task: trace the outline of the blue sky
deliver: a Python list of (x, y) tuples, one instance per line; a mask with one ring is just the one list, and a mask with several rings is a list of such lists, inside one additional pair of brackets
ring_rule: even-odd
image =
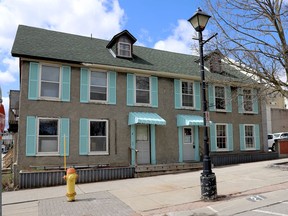
[(6, 113), (8, 113), (8, 99), (10, 90), (19, 89), (19, 59), (11, 57), (11, 51), (17, 28), (19, 24), (37, 27), (76, 34), (90, 37), (91, 33), (93, 37), (109, 40), (116, 34), (125, 29), (137, 38), (137, 44), (142, 46), (182, 53), (192, 54), (192, 43), (197, 43), (191, 39), (197, 34), (192, 27), (187, 21), (196, 11), (198, 7), (204, 8), (204, 1), (200, 0), (183, 0), (179, 1), (175, 0), (37, 0), (0, 0), (0, 80), (0, 84)]

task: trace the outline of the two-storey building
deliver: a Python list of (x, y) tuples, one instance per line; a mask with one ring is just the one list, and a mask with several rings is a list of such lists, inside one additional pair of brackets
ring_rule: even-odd
[[(203, 146), (203, 121), (201, 107), (201, 83), (199, 69), (199, 57), (158, 50), (134, 45), (136, 38), (126, 30), (114, 36), (110, 41), (64, 33), (20, 25), (17, 32), (12, 51), (13, 57), (19, 57), (20, 77), (19, 132), (16, 171), (27, 170), (34, 166), (53, 165), (63, 165), (63, 157), (67, 155), (67, 165), (91, 165), (108, 164), (112, 166), (132, 166), (144, 164), (162, 164), (201, 161)], [(261, 132), (262, 115), (257, 94), (257, 88), (249, 78), (223, 62), (217, 53), (206, 58), (207, 92), (209, 101), (210, 135), (210, 147), (212, 162), (217, 163), (218, 158), (230, 160), (225, 164), (239, 162), (240, 158), (255, 157), (257, 161), (263, 152)]]

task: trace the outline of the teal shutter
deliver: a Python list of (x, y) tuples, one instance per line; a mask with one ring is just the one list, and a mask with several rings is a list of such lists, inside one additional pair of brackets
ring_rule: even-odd
[(240, 139), (240, 150), (242, 151), (246, 150), (245, 139), (245, 125), (243, 124), (239, 124)]
[(156, 133), (155, 129), (155, 125), (150, 125), (151, 141), (151, 164), (154, 165), (157, 163), (156, 158), (156, 142), (155, 133)]
[(238, 113), (243, 113), (243, 89), (242, 88), (238, 88), (237, 90), (238, 100)]
[(36, 132), (37, 128), (36, 123), (36, 117), (32, 116), (27, 116), (26, 129), (26, 156), (35, 156), (36, 154), (36, 143), (37, 145), (36, 136), (37, 138)]
[(254, 132), (255, 142), (255, 146), (256, 150), (260, 150), (260, 141), (259, 130), (259, 126), (260, 125), (256, 124), (254, 126)]
[(66, 147), (66, 156), (69, 156), (70, 137), (70, 135), (69, 118), (61, 118), (60, 121), (60, 155), (63, 156), (64, 156), (64, 137), (65, 135)]
[(216, 127), (215, 123), (211, 123), (213, 124), (210, 124), (210, 151), (213, 152), (217, 151), (217, 147), (216, 136)]
[(195, 110), (201, 110), (201, 105), (200, 90), (200, 82), (195, 81), (194, 83), (194, 87), (195, 103)]
[(158, 79), (157, 77), (153, 77), (152, 75), (151, 80), (151, 103), (152, 107), (156, 107), (157, 109), (158, 105)]
[(62, 69), (62, 76), (61, 83), (62, 81), (61, 92), (61, 99), (62, 101), (66, 101), (69, 102), (70, 100), (70, 88), (71, 72), (71, 67), (69, 66), (63, 66)]
[(30, 62), (29, 73), (29, 80), (28, 95), (28, 99), (33, 100), (37, 100), (39, 95), (39, 64), (34, 62)]
[(131, 126), (130, 132), (131, 138), (130, 136), (131, 142), (131, 165), (133, 166), (137, 165), (136, 156), (136, 125), (134, 124), (132, 125)]
[(81, 68), (80, 87), (80, 102), (84, 103), (88, 103), (89, 99), (89, 74), (88, 69), (84, 68)]
[(178, 79), (174, 79), (174, 93), (175, 107), (176, 109), (180, 109), (181, 107), (181, 81)]
[(194, 135), (193, 133), (194, 138), (195, 152), (194, 157), (195, 155), (194, 159), (197, 161), (200, 161), (199, 148), (199, 128), (198, 126), (194, 126)]
[(253, 112), (256, 114), (258, 114), (258, 98), (257, 89), (254, 89), (252, 90), (253, 94)]
[(80, 124), (79, 133), (80, 134), (79, 139), (79, 154), (82, 155), (88, 155), (89, 149), (89, 124), (88, 126), (89, 122), (88, 119), (81, 118), (80, 120)]
[(215, 99), (215, 95), (214, 90), (215, 92), (214, 85), (210, 84), (208, 86), (208, 96), (209, 100), (208, 103), (209, 107), (209, 111), (214, 111), (216, 110)]
[(227, 136), (228, 140), (226, 141), (228, 141), (228, 145), (227, 148), (228, 146), (228, 151), (233, 151), (234, 147), (233, 140), (233, 125), (231, 124), (227, 124), (227, 134), (228, 138)]
[(225, 88), (226, 94), (225, 103), (226, 101), (226, 112), (232, 112), (232, 103), (231, 92), (231, 88), (230, 86), (226, 86)]
[(108, 75), (109, 83), (108, 81), (109, 88), (108, 97), (109, 95), (108, 102), (110, 104), (116, 104), (116, 86), (117, 76), (116, 72), (109, 72)]
[(183, 127), (178, 127), (178, 139), (179, 155), (179, 163), (182, 163), (183, 161)]
[(134, 79), (135, 75), (133, 74), (127, 74), (127, 106), (133, 106), (134, 104), (134, 93), (135, 95)]

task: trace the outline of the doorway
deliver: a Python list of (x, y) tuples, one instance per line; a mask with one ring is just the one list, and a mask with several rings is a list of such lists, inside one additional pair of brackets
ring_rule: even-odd
[(141, 165), (142, 164), (150, 164), (150, 140), (149, 125), (137, 125), (136, 128), (136, 149), (138, 150), (137, 157), (137, 164)]
[(195, 160), (195, 146), (193, 136), (193, 131), (191, 127), (184, 127), (183, 130), (183, 160), (186, 161), (191, 161)]

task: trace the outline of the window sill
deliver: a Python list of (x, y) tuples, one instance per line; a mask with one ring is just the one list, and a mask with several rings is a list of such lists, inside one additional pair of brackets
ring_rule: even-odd
[(36, 100), (47, 101), (51, 101), (60, 102), (61, 101), (60, 98), (52, 98), (44, 97), (40, 97)]
[(110, 154), (107, 152), (102, 153), (104, 152), (90, 152), (89, 151), (88, 156), (106, 156)]
[(58, 153), (38, 153), (34, 156), (38, 156), (37, 157), (39, 156), (40, 157), (47, 156), (45, 157), (49, 156), (47, 157), (52, 156), (60, 156), (60, 154)]
[(150, 104), (144, 104), (136, 103), (138, 104), (134, 104), (133, 106), (144, 107), (152, 107), (152, 105)]
[(179, 107), (181, 108), (176, 108), (176, 109), (189, 110), (196, 110), (196, 108), (192, 107)]

